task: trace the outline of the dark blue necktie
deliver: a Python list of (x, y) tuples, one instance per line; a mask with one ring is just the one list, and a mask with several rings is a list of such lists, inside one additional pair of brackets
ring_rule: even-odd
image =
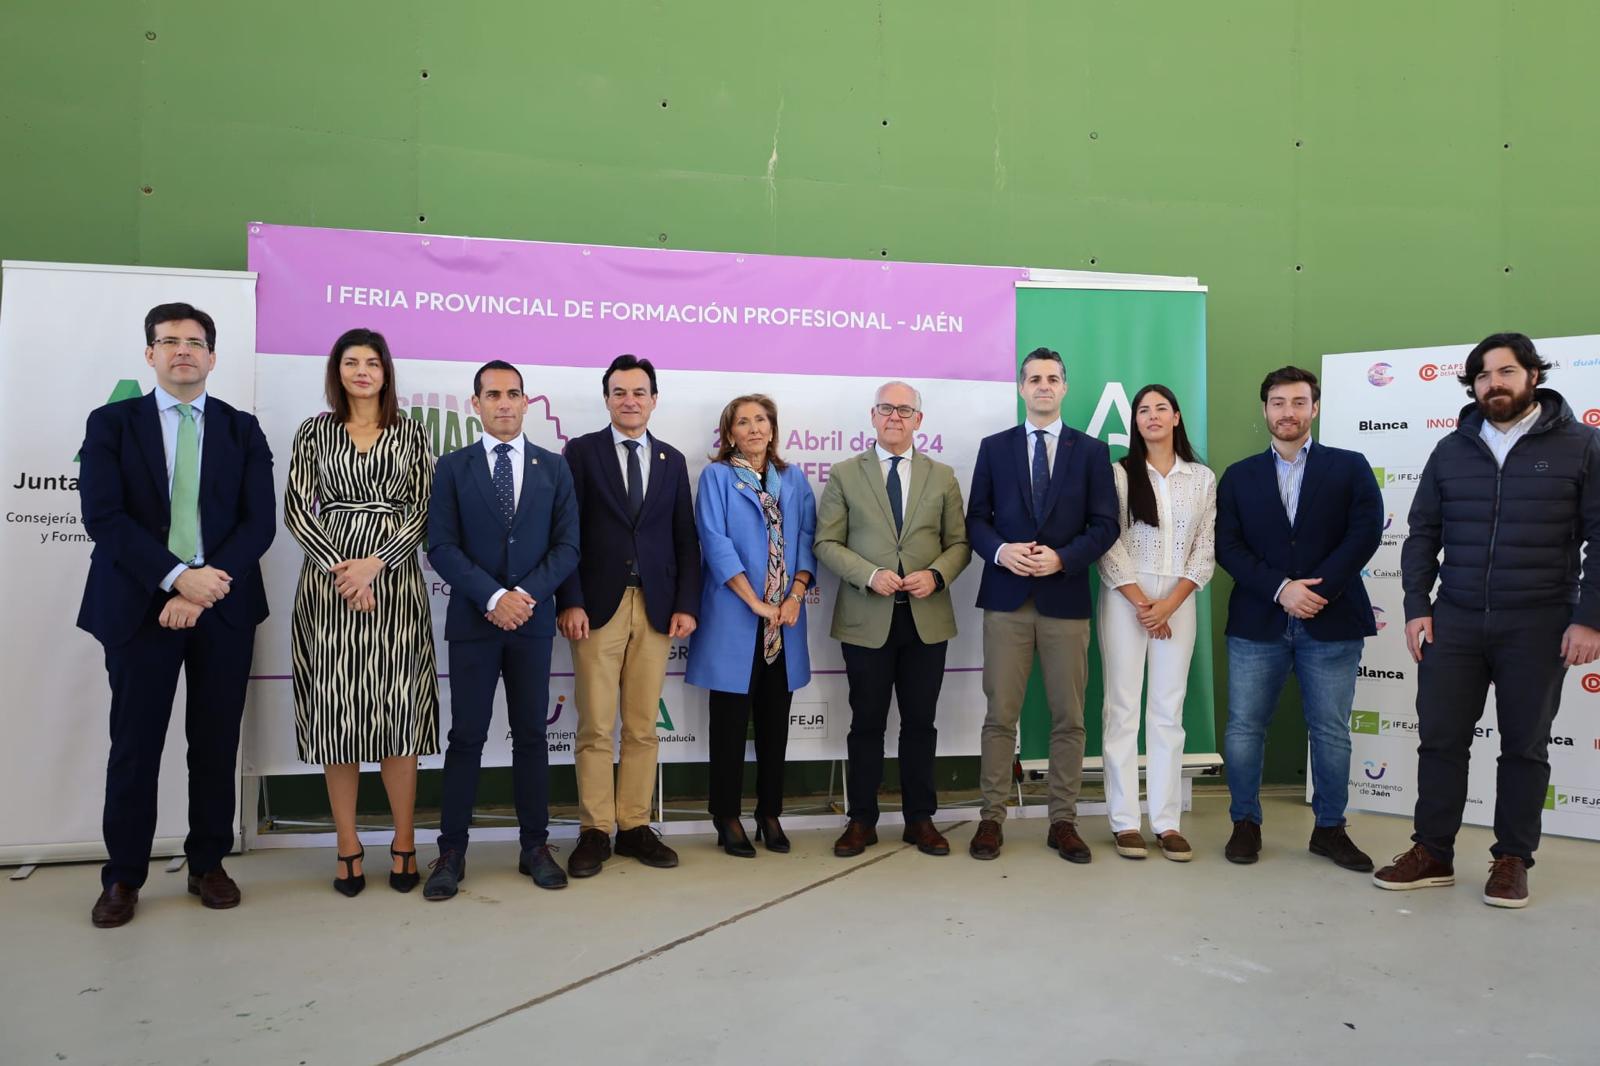
[(898, 469), (898, 465), (903, 459), (899, 456), (891, 456), (890, 461), (890, 468), (886, 481), (886, 488), (897, 536), (902, 532), (903, 526), (902, 484)]
[(1046, 435), (1044, 430), (1035, 430), (1036, 442), (1032, 463), (1032, 494), (1034, 515), (1037, 522), (1043, 523), (1045, 516), (1045, 502), (1048, 489), (1050, 476), (1046, 446)]
[(624, 444), (628, 450), (626, 469), (627, 471), (626, 488), (631, 520), (637, 521), (643, 504), (642, 472), (639, 455), (640, 442), (635, 440), (624, 440)]
[(512, 448), (507, 442), (495, 445), (496, 458), (492, 476), (492, 480), (496, 501), (500, 508), (503, 519), (507, 526), (511, 525), (515, 511), (515, 492), (511, 461), (508, 454)]

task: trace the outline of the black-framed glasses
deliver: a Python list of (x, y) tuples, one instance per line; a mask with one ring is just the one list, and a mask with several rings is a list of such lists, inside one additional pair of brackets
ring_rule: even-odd
[(886, 403), (879, 403), (873, 408), (878, 415), (885, 417), (896, 415), (903, 419), (908, 419), (918, 413), (918, 409), (909, 405), (897, 405)]
[(197, 353), (209, 352), (209, 346), (205, 340), (196, 338), (161, 337), (155, 340), (153, 346), (164, 351), (171, 352), (182, 349)]

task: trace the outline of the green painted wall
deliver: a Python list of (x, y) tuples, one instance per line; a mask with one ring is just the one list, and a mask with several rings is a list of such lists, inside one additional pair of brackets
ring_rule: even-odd
[[(526, 0), (228, 3), (169, 0), (5, 0), (0, 5), (0, 257), (242, 268), (245, 221), (811, 255), (1068, 267), (1197, 275), (1209, 286), (1211, 459), (1221, 464), (1266, 444), (1254, 395), (1264, 369), (1334, 351), (1472, 340), (1499, 328), (1549, 335), (1600, 331), (1592, 284), (1600, 272), (1600, 81), (1587, 74), (1600, 33), (1600, 7), (1574, 0), (1270, 0), (1195, 2), (867, 0), (537, 3)], [(1280, 719), (1268, 776), (1299, 781), (1302, 733)]]

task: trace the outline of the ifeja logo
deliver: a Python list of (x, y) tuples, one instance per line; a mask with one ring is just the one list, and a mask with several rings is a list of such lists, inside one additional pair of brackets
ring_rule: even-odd
[(1552, 785), (1547, 787), (1543, 808), (1548, 811), (1600, 815), (1600, 791), (1569, 788)]
[[(419, 392), (412, 395), (408, 404), (405, 397), (400, 397), (400, 413), (423, 425), (432, 454), (437, 457), (476, 443), (483, 435), (482, 421), (472, 407), (470, 398), (447, 393)], [(560, 454), (569, 438), (566, 434), (548, 396), (539, 395), (529, 398), (529, 406), (523, 425), (523, 435), (533, 443)]]
[(1349, 729), (1352, 734), (1379, 736), (1397, 735), (1416, 736), (1419, 724), (1413, 719), (1385, 717), (1378, 711), (1355, 710), (1351, 712)]

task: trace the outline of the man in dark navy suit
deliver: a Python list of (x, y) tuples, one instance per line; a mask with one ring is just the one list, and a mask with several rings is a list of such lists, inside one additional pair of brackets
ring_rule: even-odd
[(1268, 374), (1259, 389), (1272, 446), (1229, 466), (1219, 483), (1215, 558), (1234, 579), (1226, 628), (1229, 662), (1229, 714), (1223, 745), (1235, 827), (1224, 854), (1232, 863), (1253, 864), (1260, 854), (1262, 810), (1259, 800), (1266, 730), (1290, 669), (1298, 676), (1310, 746), (1315, 824), (1308, 850), (1350, 870), (1372, 871), (1372, 860), (1351, 841), (1345, 829), (1350, 757), (1349, 721), (1364, 638), (1377, 632), (1373, 611), (1360, 574), (1381, 542), (1383, 500), (1368, 460), (1359, 453), (1312, 442), (1312, 423), (1319, 411), (1320, 385), (1312, 372), (1288, 366)]
[(972, 551), (984, 564), (976, 605), (983, 609), (984, 689), (988, 701), (981, 748), (982, 819), (968, 849), (975, 859), (998, 857), (1016, 747), (1017, 727), (1036, 648), (1052, 717), (1048, 780), (1051, 825), (1046, 842), (1066, 860), (1084, 864), (1093, 858), (1075, 825), (1085, 742), (1084, 705), (1091, 606), (1089, 572), (1119, 536), (1118, 506), (1107, 445), (1062, 424), (1060, 409), (1068, 388), (1064, 364), (1058, 352), (1038, 347), (1025, 358), (1019, 371), (1019, 390), (1028, 411), (1025, 423), (982, 440), (973, 475), (967, 520)]
[[(575, 764), (580, 812), (580, 837), (567, 867), (574, 878), (596, 875), (612, 851), (610, 832), (616, 829), (616, 852), (655, 868), (676, 867), (679, 859), (650, 826), (650, 802), (655, 786), (657, 761), (657, 711), (672, 641), (686, 639), (696, 627), (701, 581), (700, 549), (684, 455), (646, 430), (659, 393), (652, 362), (625, 353), (613, 360), (601, 379), (611, 423), (604, 429), (571, 440), (563, 451), (572, 473), (580, 515), (581, 555), (579, 566), (558, 589), (558, 629), (571, 642), (578, 718)], [(621, 712), (620, 760), (612, 741)]]
[(276, 531), (271, 452), (255, 418), (206, 393), (206, 379), (216, 362), (216, 327), (210, 316), (183, 302), (156, 306), (145, 316), (145, 357), (158, 382), (151, 394), (99, 407), (88, 417), (79, 481), (84, 527), (95, 543), (77, 625), (102, 642), (111, 689), (110, 736), (103, 829), (108, 855), (91, 921), (100, 928), (120, 926), (131, 920), (147, 873), (157, 816), (158, 773), (180, 669), (187, 678), (186, 709), (189, 781), (188, 888), (210, 909), (228, 909), (240, 903), (240, 890), (220, 865), (234, 841), (236, 756), (256, 626), (269, 614), (258, 563)]
[(442, 784), (439, 856), (423, 889), (426, 900), (453, 898), (464, 875), (468, 833), (496, 686), (504, 678), (512, 742), (514, 802), (519, 822), (519, 870), (544, 889), (565, 887), (567, 880), (548, 843), (548, 753), (545, 734), (551, 652), (555, 626), (554, 592), (578, 562), (578, 516), (571, 475), (563, 458), (526, 440), (521, 431), (528, 404), (519, 370), (496, 359), (475, 374), (472, 404), (485, 428), (481, 441), (443, 456), (437, 465), (429, 512), (428, 555), (433, 568), (451, 585), (445, 635), (448, 644), (451, 718)]

